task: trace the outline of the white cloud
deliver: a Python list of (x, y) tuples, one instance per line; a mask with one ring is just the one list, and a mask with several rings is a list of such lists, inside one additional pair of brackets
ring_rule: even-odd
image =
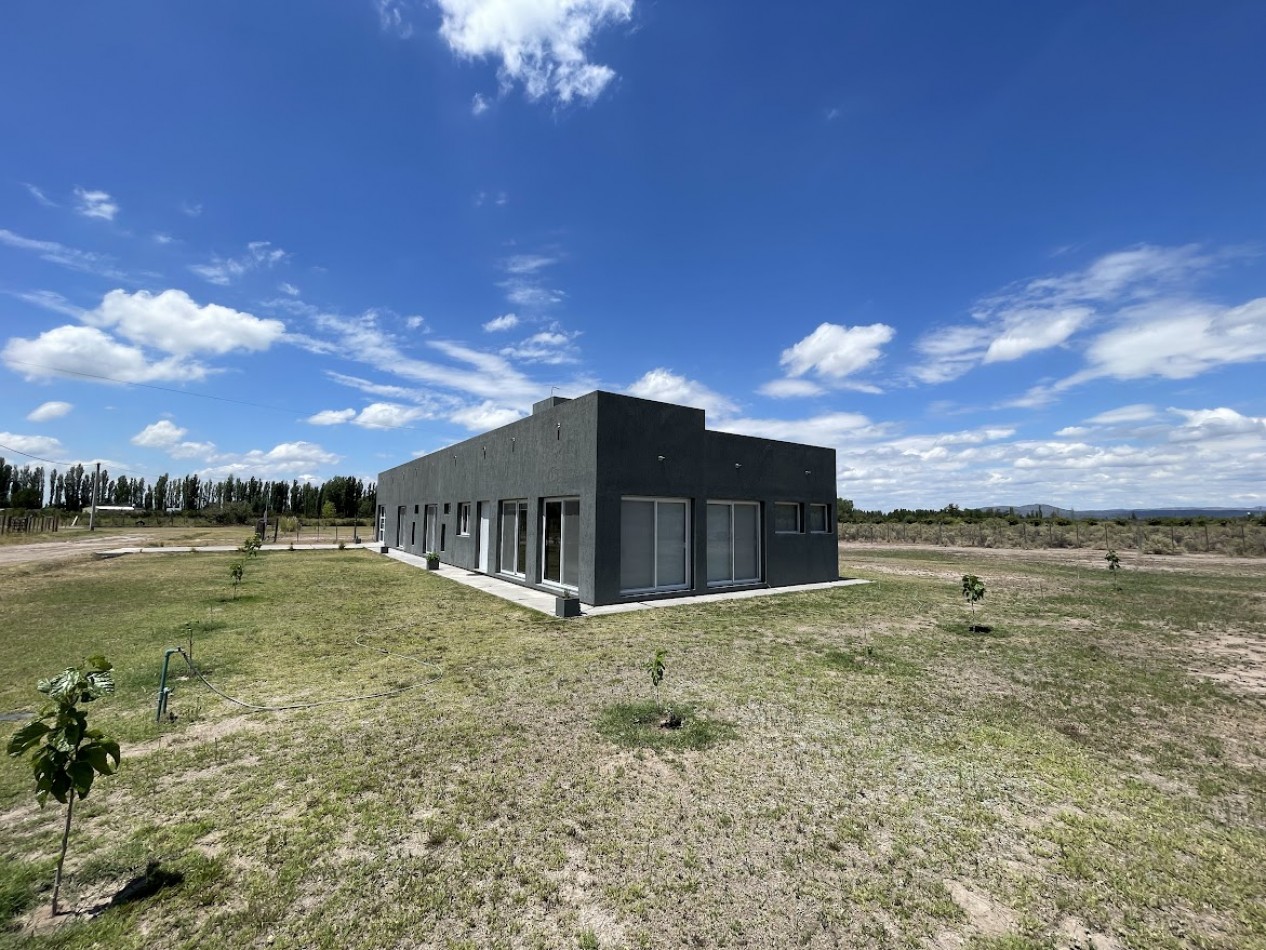
[(488, 400), (477, 405), (465, 407), (451, 414), (450, 420), (472, 431), (486, 431), (511, 423), (523, 417), (524, 413), (516, 409), (497, 405), (494, 401)]
[(572, 342), (578, 334), (553, 329), (535, 334), (515, 345), (499, 350), (502, 356), (526, 362), (534, 362), (554, 365), (577, 362), (577, 349)]
[(440, 34), (456, 54), (473, 59), (491, 57), (499, 61), (498, 75), (504, 89), (520, 83), (531, 101), (552, 97), (563, 103), (578, 99), (593, 102), (616, 76), (610, 67), (589, 62), (585, 48), (599, 28), (628, 21), (632, 17), (633, 0), (437, 0), (442, 13)]
[(513, 328), (519, 324), (519, 320), (516, 314), (512, 313), (507, 313), (491, 320), (483, 324), (484, 331), (489, 332), (496, 332), (508, 330)]
[(229, 474), (240, 475), (251, 475), (268, 478), (310, 478), (313, 471), (328, 468), (342, 460), (342, 456), (328, 451), (318, 444), (301, 441), (279, 444), (266, 451), (258, 449), (239, 454), (218, 453), (208, 460), (208, 467), (202, 470), (207, 477), (223, 478)]
[(469, 367), (456, 366), (412, 358), (402, 351), (396, 339), (380, 327), (377, 313), (370, 311), (354, 319), (332, 314), (319, 314), (313, 318), (319, 330), (333, 335), (333, 340), (302, 338), (290, 335), (288, 339), (315, 352), (333, 353), (409, 379), (479, 397), (530, 405), (541, 389), (502, 357), (446, 341), (428, 340), (426, 345)]
[(503, 268), (507, 273), (518, 275), (527, 275), (534, 274), (557, 263), (559, 258), (538, 254), (521, 254), (512, 256), (504, 261)]
[(770, 397), (779, 399), (817, 396), (827, 392), (824, 388), (810, 381), (801, 379), (781, 379), (768, 382), (757, 389), (760, 394)]
[(282, 292), (290, 296), (298, 296), (300, 292), (298, 287), (288, 282), (282, 282), (277, 286)]
[(76, 209), (79, 214), (88, 217), (113, 221), (119, 210), (119, 206), (108, 193), (100, 190), (86, 190), (82, 188), (76, 187), (74, 193), (79, 202)]
[(67, 415), (73, 408), (72, 404), (62, 401), (49, 401), (42, 404), (25, 416), (28, 421), (43, 422), (50, 421)]
[(479, 93), (475, 93), (472, 100), (471, 113), (475, 116), (480, 116), (490, 108), (490, 102), (486, 97)]
[(208, 264), (190, 265), (189, 270), (210, 282), (222, 286), (230, 284), (236, 279), (258, 269), (267, 269), (286, 260), (290, 256), (286, 251), (272, 246), (270, 242), (258, 241), (248, 243), (246, 253), (235, 258), (224, 258), (214, 254)]
[(375, 4), (379, 17), (380, 26), (384, 32), (390, 33), (404, 39), (410, 38), (413, 32), (412, 24), (406, 19), (405, 14), (406, 7), (402, 0), (375, 0)]
[(86, 321), (97, 326), (114, 328), (123, 336), (135, 343), (153, 347), (175, 355), (185, 356), (200, 352), (223, 354), (235, 350), (265, 350), (285, 333), (285, 326), (280, 321), (260, 318), (216, 304), (199, 305), (181, 290), (170, 289), (156, 295), (143, 290), (130, 294), (122, 290), (115, 290), (106, 294), (99, 308), (85, 316)]
[(409, 329), (418, 329), (424, 326), (425, 320), (422, 316), (417, 315), (413, 315), (406, 318), (405, 323)]
[(887, 431), (886, 427), (874, 425), (865, 415), (846, 412), (832, 412), (801, 419), (773, 419), (739, 418), (729, 420), (710, 427), (722, 431), (784, 441), (793, 441), (825, 446), (835, 446), (850, 440), (870, 439)]
[(1201, 302), (1160, 301), (1131, 308), (1122, 314), (1120, 325), (1094, 339), (1087, 351), (1087, 368), (1067, 383), (1105, 376), (1121, 379), (1134, 379), (1153, 376), (1171, 379), (1192, 378), (1217, 366), (1266, 359), (1266, 296), (1234, 307)]
[(1015, 360), (1032, 353), (1062, 344), (1091, 319), (1093, 312), (1089, 307), (1068, 307), (1063, 309), (1045, 310), (1020, 310), (1007, 314), (1003, 321), (1001, 332), (991, 340), (981, 360), (986, 364)]
[(1113, 425), (1117, 424), (1147, 421), (1156, 417), (1157, 411), (1154, 407), (1148, 404), (1133, 404), (1109, 410), (1091, 417), (1087, 422), (1099, 425)]
[(1208, 410), (1189, 410), (1170, 408), (1168, 412), (1183, 419), (1181, 426), (1171, 432), (1170, 438), (1175, 441), (1191, 441), (1209, 439), (1220, 439), (1247, 435), (1256, 436), (1255, 442), (1266, 439), (1266, 418), (1260, 418), (1245, 416), (1229, 408), (1221, 407)]
[(177, 380), (185, 381), (205, 378), (209, 370), (201, 364), (174, 357), (151, 362), (141, 348), (122, 344), (95, 327), (79, 326), (62, 326), (41, 334), (35, 339), (13, 338), (8, 341), (0, 355), (5, 364), (29, 380), (57, 377), (66, 374), (112, 379), (122, 382), (151, 382)]
[[(916, 344), (925, 361), (910, 371), (914, 378), (926, 383), (942, 383), (956, 378), (980, 365), (1008, 361), (1069, 344), (1076, 335), (1128, 309), (1156, 301), (1172, 300), (1176, 288), (1213, 269), (1219, 257), (1205, 253), (1196, 245), (1169, 248), (1144, 245), (1104, 255), (1081, 270), (1022, 282), (978, 301), (971, 314), (976, 323), (939, 328), (928, 333)], [(1059, 388), (1031, 392), (1020, 405), (1048, 401)]]
[(646, 373), (625, 390), (628, 394), (642, 398), (700, 408), (715, 416), (728, 416), (736, 412), (738, 408), (734, 402), (697, 381), (689, 379), (664, 368), (656, 368)]
[(41, 290), (16, 294), (20, 299), (48, 310), (78, 319), (82, 319), (85, 312), (82, 308), (71, 303), (62, 295), (52, 291)]
[(138, 446), (150, 448), (168, 448), (178, 443), (187, 433), (186, 429), (178, 426), (170, 421), (164, 419), (149, 425), (131, 438), (131, 443)]
[(63, 454), (62, 444), (56, 438), (34, 435), (25, 435), (7, 432), (0, 432), (0, 442), (15, 451), (29, 455), (56, 461), (57, 456)]
[(195, 218), (201, 216), (203, 209), (203, 205), (198, 202), (186, 202), (181, 203), (179, 210), (188, 217)]
[(392, 403), (373, 403), (362, 410), (353, 421), (357, 425), (369, 429), (390, 428), (404, 428), (411, 422), (426, 415), (426, 411), (419, 407), (410, 407)]
[(349, 422), (358, 415), (355, 409), (350, 408), (341, 410), (323, 410), (309, 417), (306, 421), (311, 424), (318, 425), (335, 425)]
[(0, 243), (11, 247), (36, 253), (42, 259), (70, 269), (118, 280), (128, 280), (127, 275), (117, 268), (110, 257), (65, 246), (57, 242), (26, 238), (6, 229), (0, 229)]
[(849, 327), (823, 322), (809, 335), (781, 354), (780, 361), (792, 379), (813, 371), (821, 380), (839, 381), (869, 366), (880, 358), (882, 346), (892, 340), (895, 334), (893, 328), (881, 323), (864, 326)]
[(27, 183), (23, 183), (29, 194), (39, 203), (47, 207), (58, 207), (59, 205), (47, 196), (42, 189), (33, 184)]

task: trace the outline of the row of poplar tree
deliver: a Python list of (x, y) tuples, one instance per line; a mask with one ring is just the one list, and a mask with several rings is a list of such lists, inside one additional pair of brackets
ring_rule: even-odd
[[(332, 516), (344, 518), (372, 517), (376, 503), (376, 484), (350, 476), (335, 476), (323, 482), (245, 479), (230, 475), (218, 480), (192, 474), (175, 477), (165, 473), (149, 484), (145, 478), (122, 475), (112, 478), (105, 467), (101, 469), (96, 499), (98, 505), (128, 506), (141, 511), (180, 511), (209, 514), (222, 510), (259, 516), (266, 511), (309, 517), (328, 517)], [(0, 457), (0, 508), (83, 510), (92, 506), (95, 467), (74, 464), (60, 472), (56, 469), (47, 472), (43, 466), (13, 466)]]

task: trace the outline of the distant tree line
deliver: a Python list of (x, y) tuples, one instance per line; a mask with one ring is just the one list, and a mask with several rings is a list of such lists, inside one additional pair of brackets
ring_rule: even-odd
[[(1037, 506), (1037, 511), (1020, 514), (1012, 507), (1006, 510), (991, 508), (984, 509), (962, 508), (953, 503), (939, 509), (911, 509), (899, 508), (889, 511), (857, 509), (852, 500), (837, 497), (837, 520), (843, 524), (926, 524), (935, 525), (980, 524), (1002, 520), (1011, 526), (1026, 524), (1036, 527), (1055, 525), (1065, 527), (1073, 525), (1075, 520), (1081, 524), (1093, 526), (1105, 520), (1122, 526), (1135, 522), (1154, 526), (1163, 525), (1187, 526), (1212, 521), (1225, 524), (1233, 519), (1226, 518), (1180, 517), (1140, 519), (1134, 515), (1109, 519), (1077, 516), (1074, 520), (1069, 513)], [(1266, 524), (1266, 514), (1259, 519), (1248, 518)], [(1234, 519), (1236, 523), (1244, 519)]]
[[(372, 518), (376, 505), (376, 485), (351, 476), (336, 476), (322, 482), (246, 479), (230, 475), (216, 481), (193, 474), (173, 477), (165, 473), (152, 482), (123, 475), (114, 478), (102, 467), (96, 493), (97, 505), (127, 506), (144, 512), (178, 511), (205, 516), (213, 520), (244, 523), (267, 512), (309, 518)], [(62, 471), (32, 465), (15, 466), (0, 457), (0, 508), (42, 509), (48, 507), (76, 513), (92, 506), (95, 468), (75, 464)]]

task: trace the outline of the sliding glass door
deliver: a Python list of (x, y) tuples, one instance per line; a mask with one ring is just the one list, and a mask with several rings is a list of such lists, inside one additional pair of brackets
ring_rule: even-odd
[(546, 499), (543, 504), (542, 521), (542, 580), (547, 583), (572, 588), (578, 587), (579, 549), (579, 527), (580, 501), (575, 498), (560, 499)]
[(510, 500), (501, 502), (500, 515), (500, 541), (498, 570), (502, 573), (523, 577), (526, 570), (527, 536), (527, 500)]
[(759, 504), (755, 502), (721, 502), (709, 501), (707, 505), (707, 580), (710, 587), (755, 582), (760, 580), (760, 563)]
[(680, 499), (626, 498), (622, 500), (620, 582), (622, 592), (680, 590), (689, 588), (689, 541), (688, 502)]

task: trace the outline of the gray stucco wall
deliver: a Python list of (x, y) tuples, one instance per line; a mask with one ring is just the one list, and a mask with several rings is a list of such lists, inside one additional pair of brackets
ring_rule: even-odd
[[(692, 593), (708, 593), (706, 555), (707, 500), (754, 501), (761, 504), (762, 581), (755, 586), (777, 586), (835, 579), (839, 574), (835, 522), (835, 451), (830, 449), (706, 430), (703, 410), (598, 391), (569, 401), (544, 400), (530, 417), (381, 473), (377, 497), (386, 514), (386, 544), (417, 554), (424, 554), (423, 513), (427, 504), (435, 504), (446, 541), (441, 560), (457, 566), (477, 570), (478, 506), (483, 501), (491, 517), (489, 572), (497, 572), (498, 504), (503, 499), (523, 498), (528, 502), (526, 584), (539, 587), (542, 499), (571, 495), (580, 498), (579, 598), (589, 604), (617, 603), (631, 598), (620, 593), (621, 500), (627, 495), (691, 500)], [(779, 501), (800, 503), (806, 520), (810, 503), (828, 504), (829, 532), (788, 534), (774, 533), (773, 504)], [(469, 537), (456, 536), (459, 502), (472, 501), (472, 529)], [(399, 544), (396, 539), (397, 510), (404, 507)]]

